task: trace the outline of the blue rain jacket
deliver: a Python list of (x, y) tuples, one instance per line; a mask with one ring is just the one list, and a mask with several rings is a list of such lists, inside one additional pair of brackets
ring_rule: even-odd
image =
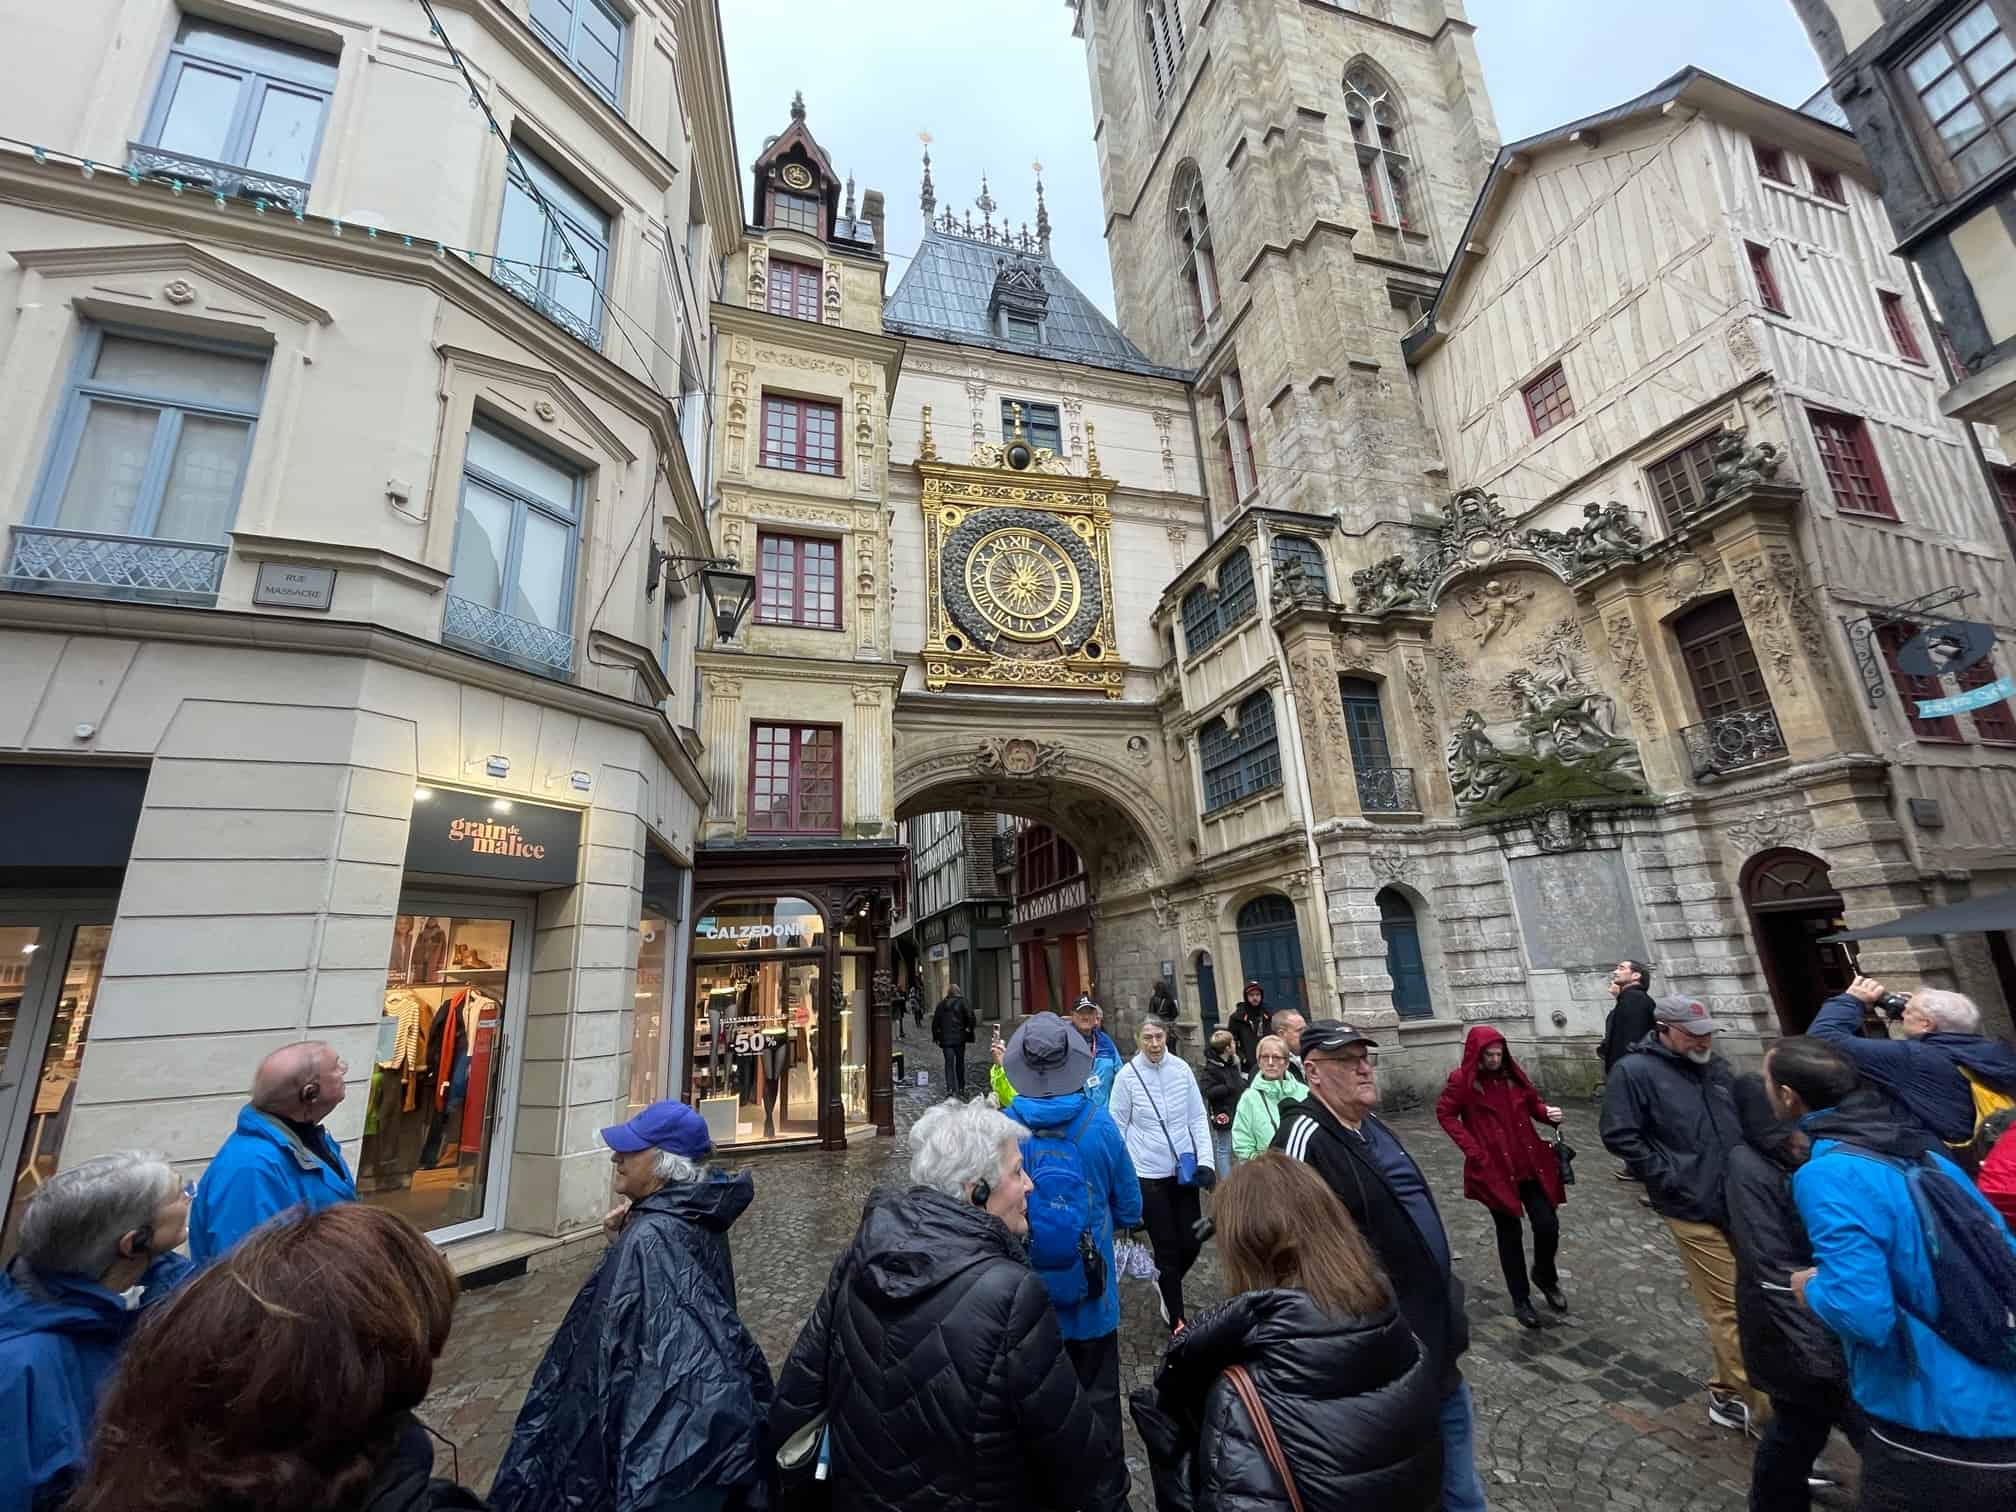
[(234, 1133), (228, 1137), (202, 1176), (190, 1215), (190, 1250), (198, 1265), (206, 1264), (228, 1252), (252, 1230), (283, 1213), (298, 1209), (304, 1215), (357, 1198), (355, 1183), (338, 1147), (324, 1128), (316, 1128), (317, 1149), (311, 1149), (286, 1124), (248, 1104), (240, 1110)]
[[(1116, 1332), (1119, 1326), (1118, 1276), (1115, 1271), (1113, 1248), (1115, 1230), (1136, 1228), (1143, 1222), (1140, 1184), (1122, 1135), (1101, 1102), (1084, 1125), (1078, 1147), (1090, 1190), (1089, 1204), (1091, 1232), (1104, 1262), (1106, 1283), (1100, 1296), (1054, 1306), (1064, 1340), (1094, 1340)], [(1048, 1098), (1019, 1095), (1004, 1110), (1007, 1116), (1032, 1130), (1068, 1126), (1087, 1105), (1087, 1093), (1079, 1092)], [(1029, 1141), (1023, 1141), (1024, 1160), (1028, 1158)], [(1050, 1290), (1050, 1275), (1038, 1270)]]

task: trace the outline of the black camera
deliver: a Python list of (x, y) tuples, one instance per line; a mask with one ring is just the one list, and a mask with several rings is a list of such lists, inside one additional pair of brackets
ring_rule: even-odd
[(1909, 995), (1893, 992), (1886, 992), (1876, 1000), (1874, 1005), (1887, 1019), (1894, 1020), (1898, 1019), (1909, 1003)]

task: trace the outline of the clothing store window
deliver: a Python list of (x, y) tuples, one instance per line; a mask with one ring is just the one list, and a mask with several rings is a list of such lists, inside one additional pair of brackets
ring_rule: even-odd
[(502, 1122), (499, 1094), (505, 1080), (505, 1006), (512, 989), (509, 972), (515, 926), (511, 918), (403, 913), (396, 918), (356, 1174), (360, 1198), (402, 1216), (422, 1231), (436, 1232), (486, 1217), (493, 1154)]
[(679, 1095), (672, 1075), (670, 1026), (675, 1023), (680, 997), (673, 980), (680, 958), (676, 942), (686, 903), (687, 871), (654, 844), (646, 844), (634, 992), (628, 1098), (632, 1115), (651, 1103)]
[[(818, 1054), (821, 1017), (828, 997), (828, 941), (824, 917), (809, 899), (786, 897), (723, 899), (697, 915), (693, 937), (693, 1032), (689, 1100), (701, 1114), (717, 1147), (817, 1137), (819, 1130)], [(841, 1053), (847, 1059), (849, 1022), (861, 1022), (859, 1059), (865, 1063), (866, 1018), (861, 1013), (842, 1020)]]
[(0, 1153), (10, 1128), (23, 1128), (10, 1188), (0, 1198), (5, 1217), (0, 1236), (0, 1267), (13, 1256), (19, 1224), (33, 1196), (59, 1168), (112, 930), (109, 924), (55, 922), (0, 927), (0, 1074)]

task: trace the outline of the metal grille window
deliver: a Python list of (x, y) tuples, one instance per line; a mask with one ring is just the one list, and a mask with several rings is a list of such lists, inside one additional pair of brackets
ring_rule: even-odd
[(749, 833), (838, 834), (839, 730), (829, 726), (804, 726), (760, 723), (752, 725), (748, 814)]
[(1673, 627), (1702, 718), (1707, 719), (1754, 709), (1769, 709), (1771, 704), (1761, 671), (1735, 599), (1724, 597), (1687, 613)]
[(814, 266), (781, 259), (771, 259), (769, 263), (767, 305), (769, 313), (816, 323), (821, 319), (821, 271)]
[(468, 435), (450, 595), (467, 603), (560, 636), (569, 635), (580, 510), (581, 477), (574, 466), (500, 429), (478, 424)]
[(1530, 381), (1522, 391), (1533, 433), (1537, 437), (1572, 417), (1575, 411), (1563, 367), (1557, 364)]
[(1808, 415), (1817, 447), (1836, 505), (1842, 512), (1891, 519), (1897, 519), (1865, 422), (1859, 417), (1809, 407)]
[(1411, 190), (1411, 159), (1402, 149), (1399, 115), (1389, 87), (1370, 71), (1359, 67), (1346, 76), (1344, 88), (1346, 112), (1355, 146), (1369, 213), (1374, 222), (1411, 230), (1415, 219)]
[(759, 532), (758, 623), (823, 629), (840, 629), (838, 582), (839, 543), (831, 540), (798, 537)]
[(234, 521), (267, 366), (265, 357), (213, 344), (177, 341), (88, 327), (77, 375), (66, 394), (55, 431), (55, 444), (31, 521), (67, 531), (223, 544)]
[(1226, 558), (1220, 569), (1217, 594), (1219, 619), (1222, 627), (1230, 630), (1255, 612), (1257, 601), (1251, 558), (1244, 549), (1238, 549)]
[(1220, 638), (1222, 631), (1217, 599), (1209, 588), (1201, 585), (1190, 590), (1182, 599), (1181, 610), (1186, 651), (1193, 657)]
[(1317, 542), (1307, 537), (1290, 535), (1275, 536), (1272, 546), (1272, 557), (1277, 577), (1281, 576), (1291, 562), (1299, 564), (1303, 582), (1327, 593), (1327, 576), (1322, 548)]
[(1835, 204), (1846, 204), (1846, 196), (1839, 173), (1834, 170), (1809, 162), (1814, 194)]
[(1775, 277), (1769, 249), (1763, 245), (1745, 242), (1746, 252), (1759, 302), (1768, 312), (1783, 315), (1788, 312)]
[(1877, 291), (1886, 327), (1897, 355), (1909, 362), (1924, 365), (1925, 359), (1909, 320), (1902, 296), (1891, 291)]
[(772, 228), (797, 230), (816, 237), (820, 234), (822, 218), (820, 200), (814, 196), (773, 190), (770, 199)]
[(1182, 275), (1190, 297), (1193, 316), (1200, 329), (1216, 310), (1219, 298), (1210, 225), (1200, 173), (1194, 163), (1186, 163), (1178, 174), (1174, 194), (1176, 229), (1182, 251)]
[(1646, 467), (1646, 477), (1653, 497), (1664, 519), (1670, 524), (1699, 506), (1705, 495), (1707, 480), (1713, 469), (1711, 438), (1704, 437)]
[[(1977, 737), (1984, 742), (1995, 744), (2016, 744), (2016, 720), (2006, 699), (1972, 711), (1971, 716)], [(1992, 655), (1956, 674), (1956, 682), (1962, 691), (1991, 685), (1999, 679)]]
[(1001, 402), (1002, 436), (1004, 443), (1013, 436), (1015, 425), (1015, 409), (1019, 404), (1023, 436), (1033, 448), (1046, 449), (1060, 456), (1064, 450), (1059, 406), (1005, 398)]
[(1759, 142), (1753, 142), (1754, 159), (1761, 177), (1768, 181), (1785, 185), (1793, 183), (1784, 151), (1780, 148)]
[(613, 105), (618, 105), (627, 28), (623, 14), (601, 0), (531, 0), (530, 17), (535, 30), (561, 54), (584, 80)]
[(1910, 729), (1921, 740), (1940, 742), (1961, 742), (1962, 736), (1957, 721), (1950, 715), (1927, 718), (1918, 714), (1917, 701), (1938, 699), (1946, 695), (1939, 678), (1912, 675), (1905, 672), (1898, 659), (1898, 650), (1917, 635), (1920, 627), (1909, 623), (1889, 622), (1876, 626), (1875, 638), (1891, 678)]
[(1903, 72), (1937, 144), (1951, 164), (1960, 188), (1971, 185), (2016, 154), (2016, 52), (1990, 0), (1982, 0), (1945, 28), (1935, 40), (1907, 63)]
[[(303, 184), (311, 177), (337, 73), (336, 59), (326, 54), (190, 16), (181, 23), (141, 140), (144, 146), (197, 161), (193, 164), (145, 163), (163, 171), (182, 165), (182, 177), (214, 182), (208, 168), (226, 166)], [(247, 184), (245, 192), (258, 192), (263, 186)]]
[[(508, 171), (492, 277), (586, 343), (599, 348), (602, 313), (601, 288), (609, 267), (610, 217), (522, 144), (514, 144)], [(551, 220), (541, 208), (541, 200), (554, 214)]]
[(837, 438), (839, 406), (815, 401), (767, 396), (764, 400), (764, 429), (761, 459), (762, 466), (836, 477), (840, 472)]

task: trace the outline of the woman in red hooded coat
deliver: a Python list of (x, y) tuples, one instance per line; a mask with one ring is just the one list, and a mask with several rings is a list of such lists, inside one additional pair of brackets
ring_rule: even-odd
[[(1464, 1193), (1491, 1211), (1501, 1266), (1519, 1323), (1533, 1329), (1541, 1325), (1531, 1303), (1531, 1287), (1537, 1285), (1553, 1311), (1567, 1311), (1556, 1268), (1559, 1228), (1555, 1210), (1566, 1199), (1555, 1155), (1533, 1122), (1561, 1123), (1562, 1109), (1546, 1104), (1512, 1056), (1500, 1031), (1480, 1024), (1468, 1032), (1462, 1064), (1451, 1075), (1437, 1103), (1437, 1119), (1465, 1156)], [(1534, 1257), (1529, 1280), (1520, 1219), (1522, 1208), (1534, 1231)]]

